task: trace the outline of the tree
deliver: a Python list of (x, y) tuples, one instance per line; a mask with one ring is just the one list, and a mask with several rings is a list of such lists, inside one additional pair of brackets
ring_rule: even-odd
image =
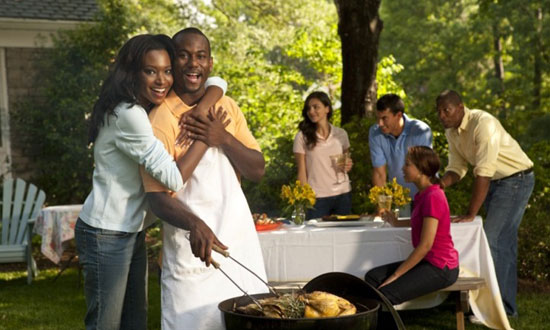
[(354, 115), (364, 116), (368, 111), (372, 112), (376, 101), (376, 68), (378, 56), (378, 49), (379, 37), (384, 23), (379, 18), (378, 11), (380, 4), (380, 0), (334, 0), (339, 14), (338, 32), (340, 36), (342, 45), (343, 76), (342, 81), (342, 123), (348, 123)]

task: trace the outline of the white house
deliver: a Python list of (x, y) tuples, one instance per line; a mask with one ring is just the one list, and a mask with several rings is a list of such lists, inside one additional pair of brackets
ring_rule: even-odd
[(51, 35), (60, 30), (74, 28), (80, 23), (93, 21), (94, 16), (99, 9), (95, 0), (0, 0), (0, 149), (0, 178), (12, 176), (26, 178), (30, 175), (32, 170), (24, 151), (17, 141), (18, 132), (10, 131), (10, 111), (15, 111), (14, 105), (19, 101), (27, 97), (36, 95), (36, 88), (30, 88), (36, 84), (35, 72), (40, 56), (47, 56), (47, 48), (52, 47)]

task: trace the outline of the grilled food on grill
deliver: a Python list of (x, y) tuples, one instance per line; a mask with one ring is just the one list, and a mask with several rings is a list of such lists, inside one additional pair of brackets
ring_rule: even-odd
[(244, 314), (269, 317), (274, 318), (308, 318), (333, 317), (356, 314), (356, 307), (347, 300), (332, 294), (321, 291), (315, 291), (311, 293), (287, 294), (276, 297), (271, 297), (259, 300), (262, 308), (253, 303), (248, 305), (236, 308), (236, 311)]

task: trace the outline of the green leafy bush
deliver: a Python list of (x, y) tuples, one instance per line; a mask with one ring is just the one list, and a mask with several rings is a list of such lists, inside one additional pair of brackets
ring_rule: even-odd
[(353, 160), (353, 168), (349, 174), (352, 186), (352, 212), (356, 214), (371, 213), (375, 210), (375, 206), (368, 200), (368, 192), (372, 186), (371, 182), (372, 178), (372, 166), (368, 139), (369, 129), (375, 122), (375, 118), (360, 118), (354, 117), (352, 121), (342, 127), (347, 131), (350, 142), (350, 146), (351, 156)]
[(518, 271), (519, 277), (548, 282), (550, 278), (550, 224), (548, 221), (548, 212), (550, 209), (550, 141), (546, 140), (533, 145), (528, 152), (529, 156), (534, 163), (534, 170), (536, 179), (535, 186), (530, 202), (526, 211), (519, 229), (518, 248)]

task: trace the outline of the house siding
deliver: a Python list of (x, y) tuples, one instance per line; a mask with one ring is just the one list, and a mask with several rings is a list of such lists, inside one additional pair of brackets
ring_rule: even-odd
[(48, 50), (41, 48), (6, 48), (6, 66), (8, 86), (8, 96), (10, 113), (11, 141), (11, 150), (12, 176), (28, 180), (37, 169), (33, 165), (30, 158), (37, 153), (32, 147), (23, 143), (27, 134), (26, 130), (16, 129), (15, 116), (16, 112), (21, 108), (21, 103), (31, 101), (40, 101), (42, 95), (39, 87), (36, 86), (38, 81), (37, 76), (40, 65), (40, 58), (47, 55)]

